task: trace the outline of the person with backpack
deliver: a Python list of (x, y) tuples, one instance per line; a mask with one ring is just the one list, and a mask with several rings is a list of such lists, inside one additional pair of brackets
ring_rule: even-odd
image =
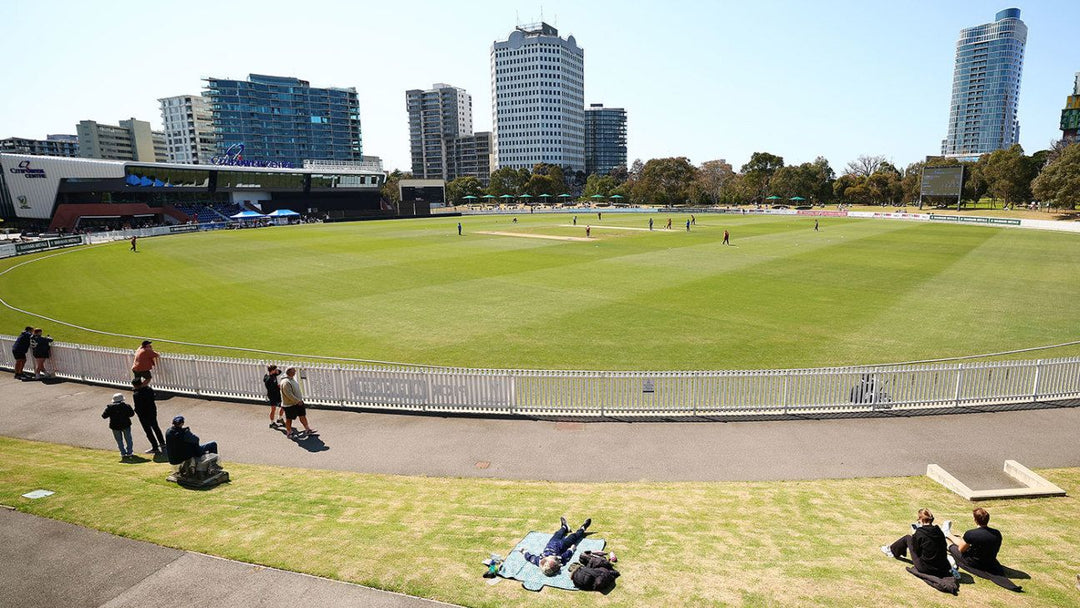
[(124, 462), (133, 456), (133, 448), (131, 430), (131, 418), (136, 414), (131, 406), (125, 403), (122, 393), (117, 393), (112, 396), (112, 401), (104, 410), (101, 417), (109, 420), (109, 427), (112, 431), (122, 458)]

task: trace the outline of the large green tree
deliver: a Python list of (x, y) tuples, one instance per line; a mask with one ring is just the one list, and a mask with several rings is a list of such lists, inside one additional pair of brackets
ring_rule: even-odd
[(466, 196), (475, 196), (479, 198), (484, 192), (484, 187), (481, 181), (475, 176), (463, 176), (450, 181), (446, 186), (446, 198), (449, 203), (457, 205), (467, 202), (464, 198)]
[(982, 177), (986, 183), (988, 193), (995, 199), (1002, 201), (1006, 204), (1015, 204), (1031, 199), (1031, 183), (1038, 173), (1038, 167), (1032, 158), (1025, 156), (1022, 148), (1018, 143), (1007, 149), (998, 150), (982, 156), (977, 164)]
[(638, 202), (671, 205), (684, 203), (688, 201), (690, 193), (690, 186), (694, 179), (697, 170), (686, 157), (676, 157), (674, 158), (651, 159), (643, 167), (640, 175), (633, 186), (633, 199)]
[(487, 190), (487, 194), (498, 196), (506, 194), (515, 195), (522, 193), (532, 174), (526, 169), (517, 170), (509, 167), (502, 167), (492, 172)]
[(754, 190), (754, 198), (760, 202), (764, 200), (769, 190), (769, 184), (773, 175), (785, 164), (782, 157), (765, 152), (754, 152), (747, 163), (742, 166), (740, 170), (746, 181), (746, 186)]
[(735, 176), (732, 166), (727, 162), (720, 160), (705, 161), (697, 171), (696, 176), (691, 186), (690, 193), (691, 199), (695, 204), (708, 205), (720, 204), (723, 195), (724, 189)]
[(1055, 208), (1073, 209), (1080, 201), (1080, 143), (1075, 143), (1061, 149), (1032, 183), (1032, 189), (1036, 199), (1050, 203)]
[(612, 175), (604, 175), (592, 174), (588, 176), (584, 189), (583, 196), (588, 197), (598, 194), (605, 197), (613, 196), (615, 189), (620, 185)]

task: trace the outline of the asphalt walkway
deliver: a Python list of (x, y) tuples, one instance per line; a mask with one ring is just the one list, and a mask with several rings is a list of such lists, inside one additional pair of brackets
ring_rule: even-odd
[[(268, 427), (268, 408), (260, 405), (174, 396), (158, 400), (159, 420), (164, 430), (174, 415), (183, 414), (190, 428), (205, 441), (218, 441), (226, 468), (229, 461), (296, 467), (405, 475), (549, 480), (571, 482), (652, 481), (738, 481), (923, 475), (929, 462), (943, 466), (974, 489), (1001, 486), (1003, 461), (1012, 458), (1031, 468), (1080, 466), (1080, 407), (922, 416), (745, 422), (563, 422), (452, 417), (309, 409), (309, 419), (321, 435), (297, 442)], [(115, 451), (113, 438), (100, 414), (116, 389), (64, 381), (20, 382), (5, 373), (0, 381), (0, 435)], [(548, 450), (571, 453), (556, 470), (545, 465), (536, 455)], [(136, 423), (133, 433), (138, 452), (149, 446)]]
[(15, 608), (119, 608), (123, 607), (188, 608), (195, 606), (257, 606), (261, 608), (284, 608), (300, 605), (339, 608), (361, 606), (373, 608), (437, 608), (451, 605), (302, 574), (272, 569), (159, 546), (120, 537), (61, 522), (3, 509), (0, 513), (0, 606)]

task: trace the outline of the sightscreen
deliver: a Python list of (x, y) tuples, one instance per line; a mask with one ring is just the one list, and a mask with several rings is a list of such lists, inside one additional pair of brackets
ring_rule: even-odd
[(957, 197), (961, 194), (963, 182), (963, 166), (956, 166), (952, 167), (927, 167), (922, 170), (921, 195), (926, 196), (944, 196)]

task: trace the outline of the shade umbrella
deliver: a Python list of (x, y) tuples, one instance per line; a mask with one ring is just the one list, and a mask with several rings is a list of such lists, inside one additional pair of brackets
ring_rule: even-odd
[(515, 197), (514, 196), (509, 194), (506, 194), (502, 195), (498, 198), (505, 199), (512, 199)]
[(572, 195), (568, 194), (569, 193), (566, 193), (558, 195), (558, 198), (572, 198)]
[(488, 194), (486, 195), (485, 195), (481, 198), (488, 199), (494, 199), (498, 197)]
[(613, 195), (609, 198), (616, 199), (620, 199), (624, 198), (623, 196), (616, 194), (617, 195)]
[(802, 201), (807, 200), (804, 198), (799, 196), (796, 196), (792, 197), (788, 200), (795, 201)]
[(526, 193), (519, 196), (519, 198), (532, 198), (532, 196)]
[(551, 195), (546, 193), (542, 193), (539, 197), (544, 198), (550, 198)]
[(472, 195), (467, 195), (461, 198), (468, 200), (476, 200), (477, 198), (476, 196)]
[(766, 200), (779, 200), (782, 198), (773, 194), (772, 196), (766, 197)]
[(595, 199), (601, 199), (605, 198), (604, 196), (599, 194), (596, 194), (591, 196), (588, 198)]

